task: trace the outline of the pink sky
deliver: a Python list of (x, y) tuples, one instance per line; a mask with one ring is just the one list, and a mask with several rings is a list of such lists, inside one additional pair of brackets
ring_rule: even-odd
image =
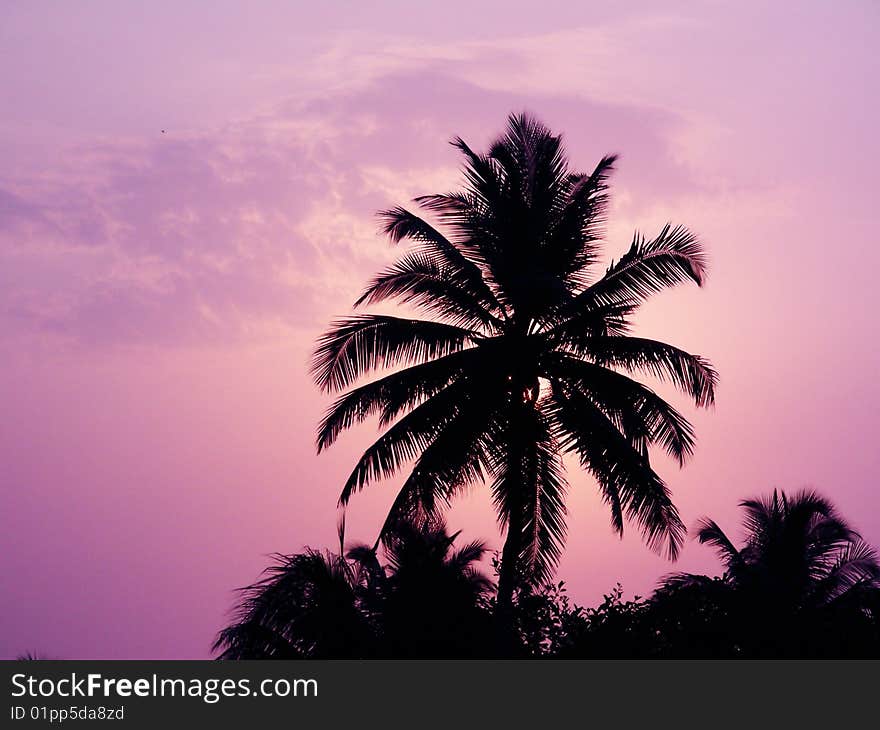
[[(481, 147), (503, 126), (507, 112), (528, 109), (565, 135), (574, 164), (587, 169), (605, 152), (621, 152), (607, 253), (619, 257), (635, 228), (651, 233), (667, 220), (685, 224), (702, 235), (712, 258), (708, 285), (661, 295), (643, 311), (638, 330), (710, 357), (722, 375), (716, 410), (693, 414), (699, 437), (697, 455), (683, 471), (659, 459), (687, 524), (707, 513), (735, 532), (737, 500), (772, 489), (813, 486), (831, 497), (869, 541), (880, 544), (876, 419), (880, 409), (877, 282), (876, 201), (880, 8), (873, 0), (767, 7), (738, 3), (544, 3), (447, 2), (433, 11), (413, 2), (333, 3), (152, 2), (148, 4), (4, 2), (0, 14), (0, 270), (0, 658), (31, 650), (62, 658), (205, 657), (238, 587), (256, 578), (270, 552), (335, 544), (335, 504), (343, 478), (374, 431), (366, 425), (319, 458), (313, 454), (314, 427), (328, 402), (306, 378), (310, 346), (333, 314), (344, 314), (368, 276), (395, 254), (376, 233), (375, 210), (456, 185), (459, 159), (445, 142), (456, 133)], [(592, 604), (620, 579), (628, 593), (646, 593), (670, 569), (717, 570), (709, 550), (690, 542), (675, 567), (648, 551), (633, 528), (619, 541), (590, 479), (572, 472), (568, 548), (559, 572), (577, 601)], [(365, 491), (349, 511), (349, 537), (371, 541), (394, 490), (388, 483)], [(450, 515), (451, 525), (500, 545), (486, 490), (476, 488)]]

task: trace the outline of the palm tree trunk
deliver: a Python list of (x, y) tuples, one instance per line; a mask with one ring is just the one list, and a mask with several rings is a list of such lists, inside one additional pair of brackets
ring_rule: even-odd
[[(521, 538), (523, 519), (521, 499), (515, 499), (509, 518), (506, 538), (502, 553), (501, 564), (499, 570), (499, 580), (497, 598), (497, 602), (499, 613), (509, 611), (512, 605), (513, 594), (517, 580), (518, 570), (518, 560), (521, 549)], [(518, 495), (521, 490), (517, 489)]]
[[(499, 579), (496, 603), (495, 622), (495, 635), (496, 653), (500, 656), (509, 656), (515, 653), (516, 645), (516, 632), (513, 605), (513, 595), (519, 576), (518, 558), (521, 551), (521, 544), (523, 513), (521, 499), (514, 497), (510, 516), (508, 520), (507, 533), (499, 569)], [(516, 490), (517, 497), (521, 494), (521, 483)]]
[(520, 571), (519, 559), (522, 547), (522, 533), (524, 522), (524, 506), (523, 493), (525, 476), (524, 469), (525, 442), (523, 405), (514, 400), (510, 414), (510, 431), (508, 437), (508, 477), (511, 482), (508, 488), (509, 493), (506, 537), (499, 569), (499, 579), (496, 603), (496, 623), (498, 651), (502, 654), (511, 654), (515, 646), (515, 633), (513, 609), (513, 595), (519, 581)]

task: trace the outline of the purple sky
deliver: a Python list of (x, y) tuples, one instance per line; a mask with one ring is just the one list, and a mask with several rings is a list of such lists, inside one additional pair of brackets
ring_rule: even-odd
[[(327, 402), (305, 375), (310, 345), (333, 314), (344, 314), (369, 275), (395, 255), (376, 233), (375, 210), (457, 185), (459, 160), (446, 140), (458, 133), (480, 148), (501, 129), (508, 112), (529, 109), (565, 135), (575, 166), (589, 168), (606, 152), (621, 152), (607, 252), (619, 257), (635, 228), (651, 234), (668, 219), (701, 233), (711, 255), (707, 287), (667, 293), (644, 309), (638, 330), (710, 357), (722, 375), (716, 410), (693, 414), (700, 440), (696, 456), (683, 471), (660, 459), (687, 524), (707, 513), (735, 532), (737, 500), (772, 489), (813, 486), (831, 497), (870, 541), (880, 543), (875, 422), (880, 406), (880, 351), (869, 334), (878, 330), (876, 198), (880, 6), (870, 0), (768, 7), (739, 2), (595, 4), (545, 1), (444, 3), (441, 10), (414, 3), (182, 2), (4, 2), (0, 15), (0, 404), (0, 658), (31, 650), (58, 657), (204, 657), (233, 599), (232, 589), (256, 578), (270, 552), (334, 545), (336, 497), (354, 458), (375, 432), (365, 426), (319, 458), (312, 447), (315, 426)], [(645, 593), (671, 569), (716, 570), (710, 551), (690, 542), (676, 567), (648, 552), (633, 529), (620, 542), (589, 478), (572, 472), (568, 548), (560, 570), (578, 602), (594, 602), (620, 579), (628, 593)], [(352, 503), (348, 521), (351, 539), (372, 539), (394, 490), (391, 483), (374, 487)], [(500, 545), (486, 490), (478, 488), (455, 507), (450, 524)]]

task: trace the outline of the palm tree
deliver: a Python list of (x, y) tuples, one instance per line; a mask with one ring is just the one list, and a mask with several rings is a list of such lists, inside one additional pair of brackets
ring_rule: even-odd
[(394, 657), (426, 658), (474, 656), (484, 658), (492, 653), (491, 635), (487, 600), (495, 586), (476, 568), (486, 551), (484, 544), (476, 540), (455, 551), (453, 545), (459, 533), (449, 535), (441, 522), (426, 529), (408, 522), (396, 525), (385, 545), (387, 579), (377, 584), (379, 591), (373, 592), (373, 612), (381, 629), (383, 652)]
[(827, 605), (868, 583), (880, 580), (880, 569), (875, 552), (836, 512), (830, 502), (812, 491), (802, 490), (789, 497), (782, 491), (774, 490), (771, 497), (745, 500), (740, 503), (745, 512), (743, 523), (747, 533), (744, 546), (738, 550), (714, 520), (704, 519), (698, 525), (697, 536), (701, 543), (712, 545), (724, 565), (730, 581), (736, 588), (759, 593), (770, 603), (788, 609), (812, 608)]
[[(682, 227), (666, 225), (653, 240), (636, 233), (628, 251), (596, 278), (602, 229), (608, 205), (607, 182), (616, 158), (606, 155), (589, 175), (571, 170), (560, 138), (528, 115), (510, 117), (507, 130), (484, 155), (473, 151), (460, 137), (451, 142), (465, 157), (463, 191), (417, 197), (416, 204), (437, 219), (437, 227), (402, 206), (380, 213), (384, 231), (395, 242), (407, 240), (414, 246), (370, 283), (354, 306), (390, 300), (419, 309), (427, 318), (368, 313), (338, 319), (318, 343), (311, 372), (324, 391), (342, 392), (318, 427), (318, 452), (330, 446), (341, 432), (375, 414), (386, 432), (362, 455), (341, 491), (341, 506), (369, 483), (395, 475), (407, 462), (415, 462), (394, 501), (382, 533), (402, 515), (429, 521), (466, 486), (488, 479), (497, 516), (506, 534), (499, 576), (499, 610), (509, 609), (515, 587), (550, 577), (565, 539), (565, 478), (561, 455), (572, 452), (595, 478), (611, 511), (613, 529), (622, 534), (625, 517), (638, 523), (649, 545), (676, 557), (685, 531), (667, 486), (650, 465), (648, 447), (657, 444), (683, 464), (694, 448), (694, 429), (676, 409), (628, 374), (645, 373), (670, 381), (702, 407), (713, 403), (717, 375), (706, 360), (660, 341), (630, 336), (630, 316), (649, 295), (685, 281), (703, 282), (706, 271), (704, 252), (695, 236)], [(383, 367), (393, 372), (356, 388), (357, 379)]]
[(243, 589), (234, 623), (220, 632), (214, 646), (221, 659), (349, 658), (418, 656), (425, 657), (487, 655), (490, 649), (486, 641), (488, 618), (485, 601), (493, 585), (474, 566), (482, 559), (486, 547), (475, 541), (457, 550), (453, 549), (458, 533), (449, 536), (442, 521), (427, 531), (406, 522), (400, 522), (390, 531), (383, 551), (386, 564), (382, 565), (375, 550), (367, 546), (355, 546), (344, 556), (313, 550), (288, 556), (278, 554), (262, 580)]
[(744, 511), (745, 542), (739, 549), (714, 520), (704, 519), (697, 524), (699, 542), (713, 546), (725, 569), (723, 582), (700, 575), (678, 574), (666, 579), (653, 599), (658, 606), (668, 606), (670, 597), (701, 596), (724, 608), (739, 630), (741, 643), (750, 646), (747, 651), (761, 653), (803, 652), (808, 641), (814, 646), (823, 640), (822, 632), (827, 629), (837, 642), (844, 631), (853, 628), (869, 614), (868, 621), (880, 622), (880, 613), (876, 609), (880, 588), (880, 566), (877, 555), (837, 513), (829, 501), (812, 491), (802, 490), (790, 497), (783, 491), (774, 491), (770, 497), (743, 500), (740, 504)]
[(254, 584), (241, 589), (242, 599), (237, 609), (235, 622), (220, 632), (213, 647), (221, 659), (279, 659), (364, 657), (373, 653), (374, 641), (372, 626), (359, 608), (359, 589), (366, 581), (365, 573), (339, 555), (309, 549), (301, 554), (288, 555), (275, 554), (275, 564), (266, 570), (264, 578)]

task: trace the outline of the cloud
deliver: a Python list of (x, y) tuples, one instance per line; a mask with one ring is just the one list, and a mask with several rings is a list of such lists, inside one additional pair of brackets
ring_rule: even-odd
[(303, 234), (302, 224), (315, 206), (347, 189), (349, 197), (362, 197), (353, 181), (343, 181), (334, 172), (343, 169), (342, 160), (326, 157), (321, 145), (289, 130), (282, 141), (276, 128), (259, 121), (205, 135), (161, 138), (149, 143), (120, 142), (78, 149), (49, 173), (13, 182), (24, 193), (4, 191), (0, 197), (0, 260), (5, 271), (16, 270), (2, 293), (6, 327), (17, 324), (93, 344), (140, 342), (179, 343), (233, 341), (257, 329), (261, 322), (276, 320), (294, 325), (308, 318), (313, 294), (332, 254), (343, 255), (343, 249), (315, 248), (313, 237)]
[[(329, 84), (324, 95), (291, 96), (260, 112), (214, 129), (161, 133), (150, 139), (121, 137), (86, 142), (63, 153), (53, 165), (0, 182), (0, 281), (9, 280), (0, 294), (0, 326), (9, 333), (26, 331), (95, 346), (134, 344), (177, 345), (221, 345), (297, 327), (315, 327), (356, 294), (367, 272), (377, 269), (394, 254), (379, 239), (373, 212), (421, 194), (458, 185), (458, 157), (444, 141), (460, 133), (480, 148), (501, 128), (509, 111), (533, 109), (556, 129), (564, 130), (575, 164), (587, 168), (606, 152), (624, 150), (616, 214), (628, 229), (648, 196), (695, 194), (701, 185), (670, 141), (682, 134), (682, 118), (660, 109), (594, 101), (552, 86), (549, 94), (517, 92), (512, 86), (489, 83), (506, 69), (526, 71), (536, 58), (535, 41), (518, 50), (511, 44), (392, 48), (373, 66), (361, 55), (329, 51), (336, 61), (322, 64), (337, 74), (353, 63), (361, 69), (347, 84)], [(414, 71), (411, 60), (422, 53)]]

